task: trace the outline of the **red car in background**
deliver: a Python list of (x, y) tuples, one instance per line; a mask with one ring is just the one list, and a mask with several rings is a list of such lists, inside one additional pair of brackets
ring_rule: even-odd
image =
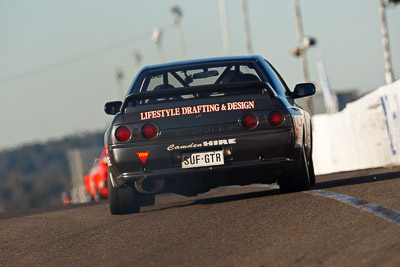
[(97, 159), (87, 175), (85, 175), (84, 180), (85, 187), (88, 192), (91, 196), (92, 200), (107, 199), (108, 197), (107, 174), (107, 170), (106, 153), (104, 148), (99, 159)]

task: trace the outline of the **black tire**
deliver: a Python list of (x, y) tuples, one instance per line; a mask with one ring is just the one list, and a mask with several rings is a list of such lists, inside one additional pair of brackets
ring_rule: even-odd
[(312, 186), (315, 185), (316, 181), (316, 177), (315, 175), (313, 162), (312, 155), (311, 158), (308, 162), (309, 168), (310, 185)]
[(287, 193), (294, 192), (305, 191), (309, 190), (310, 186), (310, 175), (306, 155), (305, 148), (303, 144), (302, 151), (302, 155), (300, 159), (300, 168), (296, 171), (291, 171), (284, 174), (278, 181), (280, 188), (281, 193)]
[(138, 194), (139, 194), (135, 189), (128, 186), (126, 187), (116, 189), (118, 190), (119, 206), (120, 214), (125, 214), (136, 213), (140, 211), (139, 197)]
[(117, 189), (113, 187), (111, 182), (110, 179), (110, 175), (108, 171), (108, 190), (109, 208), (111, 214), (120, 214), (118, 197), (118, 193)]
[(311, 150), (309, 154), (310, 154), (310, 157), (308, 159), (308, 166), (309, 170), (310, 184), (311, 186), (315, 185), (316, 181), (316, 178), (314, 170), (313, 159), (312, 155), (313, 153), (313, 142), (312, 125), (310, 130), (311, 136), (311, 146), (310, 150)]
[(151, 206), (155, 204), (155, 195), (151, 194), (149, 195), (145, 194), (141, 194), (140, 196), (139, 203), (140, 201), (140, 206)]
[(111, 214), (126, 214), (135, 213), (140, 211), (139, 197), (139, 193), (133, 188), (129, 187), (118, 188), (114, 188), (110, 180), (110, 175), (108, 172), (108, 178), (109, 200), (109, 207)]

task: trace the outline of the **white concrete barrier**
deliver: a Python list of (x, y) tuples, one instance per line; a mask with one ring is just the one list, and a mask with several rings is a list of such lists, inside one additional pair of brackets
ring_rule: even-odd
[(348, 104), (344, 110), (337, 113), (316, 115), (312, 117), (313, 125), (313, 157), (315, 170), (316, 174), (323, 174), (344, 171), (378, 167), (393, 165), (400, 165), (400, 80), (389, 85), (383, 86), (354, 102)]

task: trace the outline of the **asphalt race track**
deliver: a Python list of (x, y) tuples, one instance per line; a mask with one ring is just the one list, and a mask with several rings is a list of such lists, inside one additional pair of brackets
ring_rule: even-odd
[(269, 187), (258, 185), (243, 187), (218, 188), (196, 198), (186, 198), (174, 195), (161, 195), (157, 197), (155, 206), (144, 207), (139, 214), (116, 216), (109, 215), (107, 202), (56, 208), (47, 210), (0, 214), (0, 266), (42, 265), (49, 266), (98, 266), (270, 266), (400, 266), (400, 168), (388, 168), (334, 174), (317, 177), (317, 184), (311, 191), (287, 194), (282, 194), (273, 186)]

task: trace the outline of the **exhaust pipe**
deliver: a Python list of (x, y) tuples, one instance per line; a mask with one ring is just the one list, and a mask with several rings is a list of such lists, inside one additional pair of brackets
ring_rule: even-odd
[(143, 194), (152, 194), (157, 193), (163, 190), (164, 188), (164, 180), (157, 180), (150, 178), (144, 178), (144, 177), (139, 180), (135, 182), (135, 187), (137, 191)]

